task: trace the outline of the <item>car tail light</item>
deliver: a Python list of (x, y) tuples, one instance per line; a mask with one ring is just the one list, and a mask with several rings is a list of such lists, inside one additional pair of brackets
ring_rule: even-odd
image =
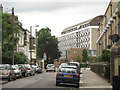
[(79, 77), (79, 74), (76, 74), (76, 77)]
[(23, 71), (25, 71), (24, 67), (22, 70)]
[(30, 68), (27, 69), (30, 70)]
[(9, 71), (7, 71), (3, 72), (4, 75), (8, 75), (9, 73)]
[(61, 74), (59, 73), (56, 74), (59, 76), (61, 76)]

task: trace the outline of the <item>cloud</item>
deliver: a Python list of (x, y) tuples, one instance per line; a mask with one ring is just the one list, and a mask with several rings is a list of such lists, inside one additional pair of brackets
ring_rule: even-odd
[(90, 6), (94, 5), (98, 5), (99, 6), (104, 4), (107, 2), (99, 2), (101, 3), (93, 2), (2, 2), (2, 3), (4, 7), (4, 11), (7, 11), (7, 7), (9, 9), (13, 7), (15, 7), (15, 11), (16, 13), (20, 13), (21, 11), (21, 13), (36, 12), (36, 11), (41, 12), (48, 12), (60, 10), (73, 7), (74, 9), (74, 7), (87, 6), (85, 7), (92, 5)]

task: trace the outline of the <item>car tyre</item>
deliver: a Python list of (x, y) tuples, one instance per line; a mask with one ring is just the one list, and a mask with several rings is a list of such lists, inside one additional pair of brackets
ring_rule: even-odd
[(11, 81), (12, 80), (12, 76), (10, 74), (9, 77), (8, 81)]
[(16, 76), (14, 76), (14, 80), (16, 80)]
[(79, 88), (79, 84), (78, 82), (76, 87)]
[(59, 86), (59, 84), (60, 83), (56, 82), (56, 86)]

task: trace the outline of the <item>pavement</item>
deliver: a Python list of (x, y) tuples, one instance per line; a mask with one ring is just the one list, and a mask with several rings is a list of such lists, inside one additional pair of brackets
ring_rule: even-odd
[(112, 89), (112, 87), (110, 83), (109, 83), (104, 79), (95, 73), (90, 70), (90, 68), (83, 69), (83, 67), (81, 70), (82, 74), (80, 76), (80, 88), (108, 88)]

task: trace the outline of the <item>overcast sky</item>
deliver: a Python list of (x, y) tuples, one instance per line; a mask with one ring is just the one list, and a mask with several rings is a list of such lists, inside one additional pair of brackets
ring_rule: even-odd
[[(74, 25), (81, 22), (92, 18), (99, 15), (104, 15), (105, 12), (110, 1), (111, 0), (19, 0), (21, 1), (15, 0), (0, 0), (3, 5), (4, 11), (4, 12), (8, 12), (13, 6), (15, 9), (15, 15), (17, 15), (19, 19), (23, 24), (23, 28), (24, 28), (29, 30), (31, 25), (33, 26), (35, 25), (39, 25), (41, 26), (37, 29), (40, 29), (45, 27), (49, 27), (51, 30), (52, 35), (54, 35), (58, 37), (60, 36), (62, 30), (72, 25)], [(33, 32), (34, 30), (36, 28), (33, 28)]]

